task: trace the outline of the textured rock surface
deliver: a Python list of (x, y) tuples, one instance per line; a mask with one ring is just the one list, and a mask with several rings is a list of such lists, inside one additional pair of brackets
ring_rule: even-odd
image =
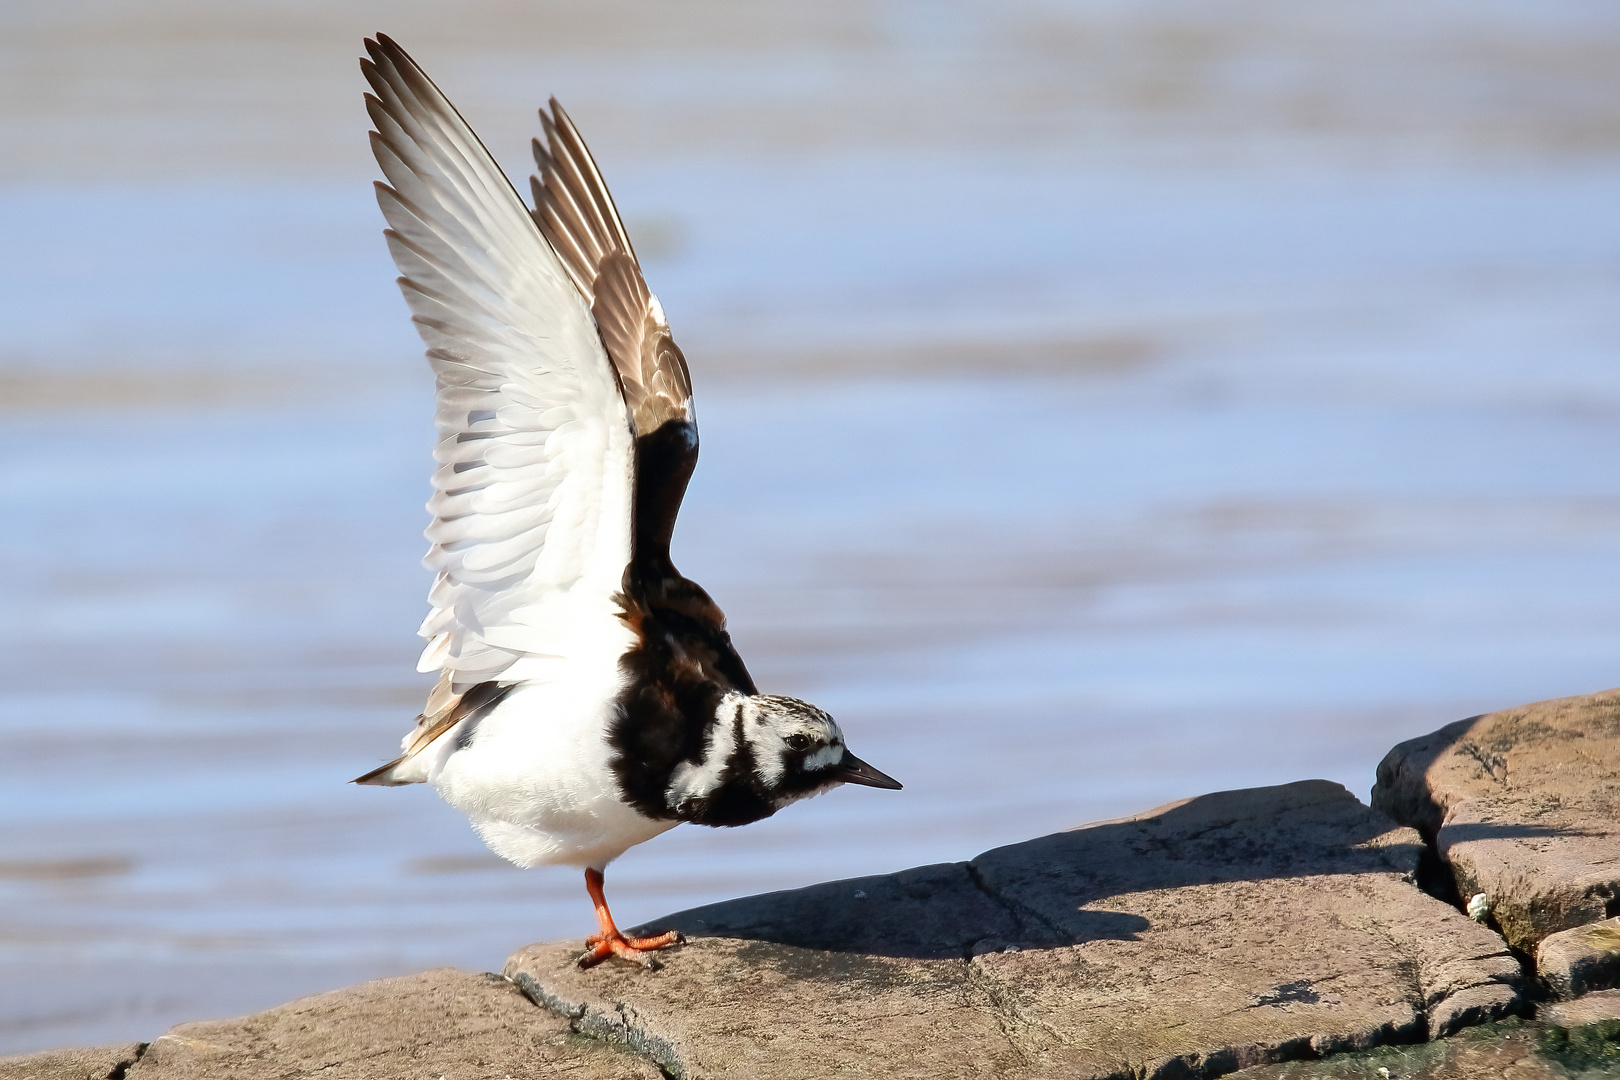
[(1490, 898), (1493, 917), (1513, 946), (1531, 953), (1545, 936), (1620, 913), (1620, 690), (1545, 702), (1464, 720), (1395, 747), (1379, 766), (1373, 807), (1435, 839), (1437, 850), (1449, 864), (1463, 898), (1482, 892)]
[(144, 1048), (138, 1042), (95, 1047), (68, 1049), (21, 1056), (0, 1058), (0, 1080), (106, 1080), (122, 1076)]
[(517, 1080), (564, 1075), (575, 1080), (660, 1080), (660, 1072), (646, 1061), (571, 1033), (566, 1022), (536, 1009), (504, 979), (441, 968), (409, 977), (380, 980), (301, 1000), (240, 1019), (179, 1025), (154, 1041), (127, 1071), (127, 1080), (225, 1080), (238, 1077), (259, 1080), (370, 1080), (399, 1077), (510, 1078)]
[(1612, 1045), (1600, 1037), (1593, 1039), (1514, 1020), (1469, 1030), (1443, 1041), (1411, 1046), (1388, 1046), (1368, 1052), (1342, 1055), (1325, 1060), (1253, 1067), (1230, 1075), (1229, 1080), (1570, 1080), (1574, 1077), (1597, 1079), (1615, 1074), (1607, 1069)]
[(1588, 994), (1576, 1000), (1552, 1003), (1542, 1006), (1537, 1013), (1537, 1019), (1543, 1023), (1568, 1029), (1601, 1024), (1613, 1024), (1620, 1031), (1620, 990), (1604, 990)]
[(1308, 781), (1286, 786), (1215, 794), (993, 851), (971, 861), (751, 898), (686, 912), (649, 927), (677, 926), (693, 939), (654, 974), (617, 963), (582, 972), (572, 963), (580, 946), (536, 945), (516, 953), (506, 970), (526, 992), (572, 1019), (575, 1029), (631, 1046), (682, 1077), (936, 1076), (965, 1075), (1094, 1077), (1220, 1074), (1245, 1065), (1437, 1035), (1497, 1015), (1514, 1004), (1519, 968), (1499, 937), (1413, 887), (1421, 841), (1328, 782)]
[(1541, 941), (1536, 952), (1537, 969), (1555, 998), (1573, 998), (1591, 991), (1620, 986), (1620, 918), (1604, 920), (1552, 934)]

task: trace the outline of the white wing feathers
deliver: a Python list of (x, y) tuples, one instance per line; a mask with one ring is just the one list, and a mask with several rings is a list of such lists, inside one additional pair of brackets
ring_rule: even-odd
[(376, 95), (367, 95), (374, 153), (389, 183), (376, 186), (400, 283), (438, 380), (436, 462), (426, 565), (438, 573), (421, 633), (429, 641), (418, 667), (424, 671), (443, 670), (455, 695), (484, 680), (546, 679), (558, 662), (624, 633), (611, 606), (631, 554), (632, 438), (626, 407), (588, 305), (511, 186), (472, 131), (414, 62), (381, 34), (361, 66)]

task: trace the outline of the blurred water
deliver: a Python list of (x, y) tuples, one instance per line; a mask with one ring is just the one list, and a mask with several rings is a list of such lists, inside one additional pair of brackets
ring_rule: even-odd
[[(1210, 790), (1324, 775), (1364, 795), (1388, 746), (1472, 712), (1609, 687), (1617, 678), (1620, 407), (1620, 128), (1594, 91), (1613, 88), (1619, 23), (1607, 6), (1527, 3), (1411, 12), (1393, 5), (1324, 6), (1321, 26), (1282, 6), (1246, 5), (1231, 28), (1177, 6), (875, 5), (798, 23), (786, 7), (750, 6), (759, 37), (606, 56), (588, 12), (562, 21), (582, 43), (529, 60), (467, 30), (438, 42), (414, 8), (400, 32), (514, 169), (549, 70), (601, 156), (694, 370), (705, 450), (676, 538), (676, 561), (718, 598), (761, 685), (817, 701), (839, 717), (859, 753), (907, 783), (904, 793), (844, 790), (740, 831), (675, 830), (614, 864), (609, 889), (624, 923), (741, 893), (972, 855), (988, 846)], [(415, 672), (432, 391), (380, 240), (360, 135), (354, 79), (308, 59), (349, 54), (361, 29), (290, 8), (309, 45), (169, 4), (195, 20), (186, 34), (143, 22), (125, 53), (66, 18), (10, 28), (36, 44), (27, 86), (53, 85), (37, 58), (83, 49), (133, 71), (139, 138), (108, 128), (131, 174), (97, 178), (82, 157), (88, 78), (63, 59), (59, 89), (13, 99), (0, 123), (30, 149), (0, 189), (0, 484), (10, 509), (0, 543), (0, 758), (0, 1052), (154, 1035), (170, 1022), (258, 1009), (294, 995), (439, 963), (495, 969), (516, 945), (589, 930), (590, 910), (573, 870), (506, 870), (428, 790), (354, 789), (343, 782), (389, 756), (426, 690)], [(247, 32), (294, 70), (177, 76), (168, 48), (199, 57)], [(260, 148), (233, 121), (256, 85), (299, 88), (253, 113)], [(1139, 82), (1212, 73), (1167, 104)], [(1385, 66), (1367, 82), (1339, 48)], [(951, 97), (965, 69), (986, 100)], [(489, 124), (467, 103), (510, 98)], [(123, 7), (80, 5), (115, 29)], [(358, 152), (324, 150), (330, 127)]]

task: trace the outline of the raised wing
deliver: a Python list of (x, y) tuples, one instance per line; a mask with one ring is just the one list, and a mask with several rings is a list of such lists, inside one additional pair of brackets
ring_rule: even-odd
[(437, 377), (437, 459), (426, 565), (437, 572), (421, 634), (429, 640), (418, 668), (444, 674), (414, 740), (420, 744), (434, 718), (454, 715), (459, 697), (479, 683), (551, 678), (574, 656), (619, 654), (633, 639), (615, 603), (630, 558), (634, 459), (630, 416), (585, 296), (479, 140), (433, 83), (398, 45), (380, 33), (360, 65), (375, 94), (365, 97), (373, 124), (372, 147), (388, 183), (376, 185), (401, 286)]
[(551, 113), (539, 112), (547, 143), (533, 140), (532, 149), (541, 175), (530, 178), (535, 204), (534, 219), (563, 262), (578, 289), (590, 303), (608, 353), (617, 369), (637, 436), (650, 435), (671, 419), (695, 425), (689, 372), (682, 353), (673, 341), (661, 306), (646, 285), (632, 245), (607, 188), (581, 136), (554, 97), (549, 102)]
[(673, 341), (661, 305), (648, 288), (626, 230), (594, 160), (568, 115), (553, 97), (540, 115), (546, 142), (533, 141), (533, 151), (541, 175), (530, 179), (535, 203), (534, 218), (592, 308), (605, 346), (619, 375), (637, 436), (633, 558), (626, 577), (626, 611), (644, 642), (670, 632), (680, 638), (680, 650), (704, 677), (752, 694), (756, 688), (726, 634), (724, 614), (702, 588), (680, 575), (669, 558), (670, 541), (685, 490), (698, 458), (698, 439), (687, 364)]

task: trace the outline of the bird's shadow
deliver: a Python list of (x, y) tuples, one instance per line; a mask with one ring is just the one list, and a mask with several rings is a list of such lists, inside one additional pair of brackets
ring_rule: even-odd
[(960, 958), (976, 950), (1036, 947), (1103, 939), (1131, 940), (1149, 925), (1141, 916), (1112, 911), (1077, 910), (1067, 930), (1055, 934), (1028, 913), (1020, 912), (979, 887), (969, 863), (943, 863), (908, 869), (899, 873), (829, 882), (794, 890), (762, 894), (691, 909), (648, 924), (648, 928), (680, 930), (687, 938), (719, 937), (767, 942), (807, 949), (920, 959)]
[[(1334, 874), (1411, 874), (1423, 850), (1422, 842), (1329, 781), (1303, 781), (1294, 784), (1204, 795), (1135, 818), (1081, 827), (987, 852), (968, 862), (935, 864), (886, 875), (849, 879), (707, 905), (645, 924), (648, 930), (678, 929), (689, 938), (724, 937), (821, 950), (918, 959), (963, 957), (977, 952), (1056, 947), (1101, 940), (1134, 940), (1151, 927), (1147, 917), (1110, 908), (1110, 898), (1219, 883)], [(1538, 835), (1533, 827), (1501, 827), (1504, 835)]]

